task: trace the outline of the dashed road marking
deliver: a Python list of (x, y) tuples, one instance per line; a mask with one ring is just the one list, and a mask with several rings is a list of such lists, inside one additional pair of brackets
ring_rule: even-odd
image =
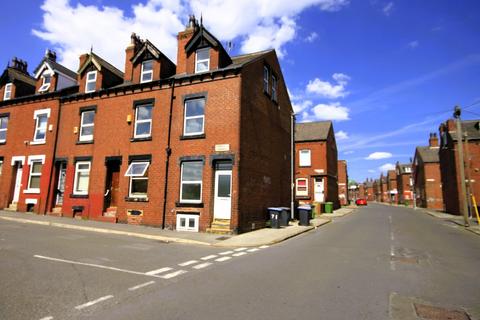
[(199, 270), (197, 269), (201, 269), (209, 266), (213, 264), (211, 263), (208, 262), (194, 266), (193, 267), (193, 268)]
[(191, 261), (182, 262), (184, 263), (180, 263), (177, 265), (184, 267), (184, 266), (188, 266), (194, 264), (198, 262), (197, 260), (189, 260)]
[(257, 248), (251, 248), (253, 249), (248, 249), (247, 252), (255, 252), (261, 250)]
[(236, 257), (245, 255), (248, 253), (244, 252), (239, 252), (232, 255), (232, 256)]
[(127, 290), (131, 291), (134, 291), (147, 286), (151, 285), (155, 283), (155, 281), (151, 281), (144, 283), (130, 288)]
[(161, 276), (161, 278), (166, 279), (168, 279), (173, 278), (182, 274), (187, 273), (187, 271), (185, 270), (179, 270), (174, 272)]
[(228, 255), (234, 253), (234, 251), (230, 251), (232, 250), (228, 251), (227, 251), (219, 253), (221, 255)]
[(147, 275), (155, 275), (169, 271), (173, 269), (174, 268), (169, 267), (166, 267), (162, 268), (150, 271), (145, 273)]
[(208, 260), (218, 257), (217, 255), (208, 255), (210, 256), (206, 256), (199, 259), (206, 261), (204, 260)]
[(269, 246), (267, 245), (263, 245), (258, 248), (262, 249), (269, 248)]
[(391, 245), (390, 248), (390, 257), (391, 255), (390, 262), (390, 269), (393, 271), (397, 270), (396, 269), (396, 265), (394, 259), (391, 259), (395, 257), (395, 254), (393, 245)]
[(108, 295), (86, 303), (81, 305), (76, 306), (75, 309), (80, 310), (91, 306), (100, 302), (102, 302), (106, 300), (110, 299), (114, 297), (113, 295)]
[(234, 251), (238, 252), (241, 251), (247, 250), (247, 248), (243, 247), (241, 248), (234, 249)]
[(392, 230), (390, 233), (391, 242), (392, 241), (394, 241), (394, 235)]
[(224, 256), (224, 257), (219, 258), (214, 261), (221, 262), (222, 262), (232, 259), (232, 258), (228, 256)]
[(39, 319), (41, 320), (50, 320), (55, 319), (51, 316), (46, 317)]

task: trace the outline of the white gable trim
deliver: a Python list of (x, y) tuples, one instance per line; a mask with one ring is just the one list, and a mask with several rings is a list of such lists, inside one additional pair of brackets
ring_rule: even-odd
[(41, 68), (39, 68), (39, 71), (35, 74), (35, 78), (38, 79), (45, 71), (46, 68), (48, 73), (48, 74), (53, 75), (54, 73), (54, 71), (47, 62), (44, 62)]

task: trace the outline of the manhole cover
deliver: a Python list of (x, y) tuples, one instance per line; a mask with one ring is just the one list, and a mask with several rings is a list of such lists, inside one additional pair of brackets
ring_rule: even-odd
[(414, 257), (395, 256), (394, 256), (391, 256), (391, 260), (394, 261), (403, 263), (414, 264), (418, 264), (418, 258)]
[(464, 311), (458, 310), (449, 310), (444, 308), (414, 303), (416, 313), (419, 317), (423, 319), (442, 320), (470, 320), (470, 318)]
[(223, 236), (221, 237), (216, 238), (216, 240), (221, 240), (221, 241), (229, 239), (230, 237)]

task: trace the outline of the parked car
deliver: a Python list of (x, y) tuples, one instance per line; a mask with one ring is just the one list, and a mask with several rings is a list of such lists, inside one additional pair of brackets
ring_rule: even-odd
[(357, 199), (356, 201), (356, 205), (361, 206), (361, 205), (366, 206), (367, 204), (367, 200), (362, 198), (361, 199)]

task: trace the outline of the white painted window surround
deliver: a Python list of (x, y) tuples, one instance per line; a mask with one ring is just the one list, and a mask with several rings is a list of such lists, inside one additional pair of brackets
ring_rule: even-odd
[(150, 162), (146, 161), (133, 161), (129, 166), (125, 174), (126, 177), (130, 177), (129, 186), (129, 197), (134, 198), (147, 198), (148, 192), (147, 194), (148, 186), (148, 172), (147, 172)]
[(90, 174), (91, 166), (91, 162), (89, 161), (78, 161), (75, 165), (74, 187), (73, 194), (78, 195), (88, 195), (89, 178)]
[(306, 178), (300, 178), (296, 179), (296, 196), (308, 196), (308, 179)]
[(98, 71), (91, 71), (86, 74), (85, 85), (85, 93), (87, 93), (94, 92), (96, 88), (97, 72)]
[(151, 82), (153, 79), (153, 60), (148, 60), (143, 62), (142, 61), (141, 72), (141, 83)]
[(210, 71), (210, 48), (206, 48), (199, 49), (196, 51), (195, 58), (195, 73)]
[(11, 166), (15, 166), (16, 162), (20, 162), (23, 166), (25, 163), (25, 161), (26, 157), (24, 156), (13, 156), (11, 160)]
[(9, 100), (11, 99), (12, 83), (7, 83), (4, 88), (4, 95), (3, 100)]
[(300, 167), (307, 166), (311, 166), (311, 150), (307, 149), (304, 149), (299, 151), (299, 165)]
[(46, 142), (46, 138), (48, 119), (50, 116), (50, 112), (51, 112), (50, 108), (46, 108), (48, 109), (41, 109), (34, 111), (35, 129), (33, 141), (30, 142), (31, 145), (39, 144), (43, 144)]
[(41, 179), (41, 173), (42, 167), (45, 162), (45, 155), (33, 155), (28, 157), (27, 163), (29, 167), (29, 174), (27, 188), (22, 193), (29, 194), (36, 194), (40, 193), (39, 181), (36, 181)]

